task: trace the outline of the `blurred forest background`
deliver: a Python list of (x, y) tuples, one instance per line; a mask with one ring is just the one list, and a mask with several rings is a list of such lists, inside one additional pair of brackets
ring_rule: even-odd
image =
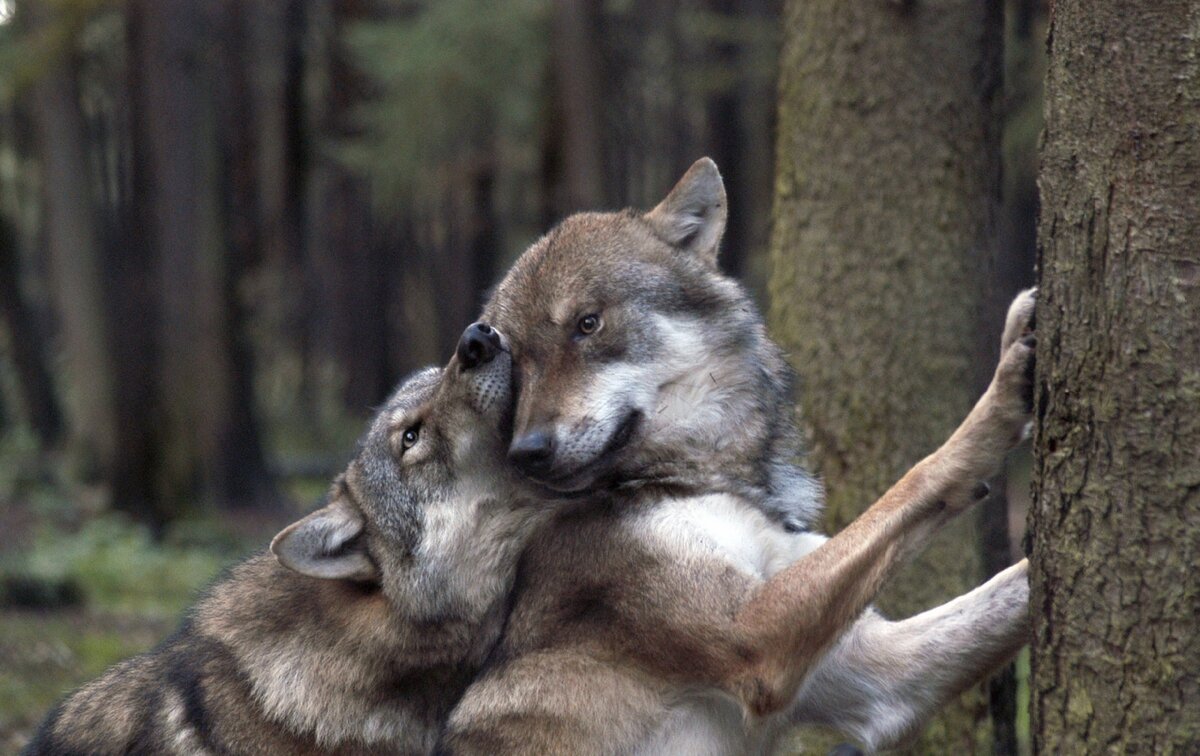
[[(696, 157), (712, 155), (725, 175), (731, 208), (722, 266), (762, 295), (774, 184), (774, 127), (782, 0), (220, 0), (0, 0), (0, 624), (0, 751), (18, 747), (53, 699), (114, 661), (157, 642), (218, 569), (263, 544), (277, 526), (315, 502), (349, 455), (365, 419), (400, 377), (417, 366), (444, 361), (492, 283), (531, 241), (572, 210), (652, 206)], [(1034, 0), (1011, 0), (1004, 17), (1004, 244), (1015, 270), (1031, 271), (1035, 240), (1037, 134), (1040, 130), (1045, 9)]]

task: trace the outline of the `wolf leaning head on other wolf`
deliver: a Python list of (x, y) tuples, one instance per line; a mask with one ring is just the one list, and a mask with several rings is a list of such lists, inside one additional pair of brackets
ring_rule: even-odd
[[(451, 752), (741, 752), (762, 750), (791, 721), (836, 726), (869, 747), (886, 747), (912, 734), (943, 702), (1015, 652), (1025, 638), (1027, 589), (1022, 563), (948, 605), (896, 624), (862, 609), (895, 562), (971, 499), (1025, 426), (1030, 345), (1019, 339), (1031, 320), (1031, 297), (1014, 303), (995, 382), (958, 434), (899, 484), (880, 517), (833, 540), (794, 570), (786, 569), (825, 541), (809, 530), (819, 507), (819, 488), (797, 464), (788, 369), (743, 290), (716, 269), (717, 248), (725, 221), (724, 191), (715, 164), (702, 159), (654, 211), (573, 215), (526, 252), (500, 284), (485, 311), (486, 322), (469, 328), (448, 368), (411, 378), (380, 413), (327, 506), (281, 533), (272, 547), (288, 572), (259, 557), (216, 586), (173, 641), (106, 674), (57, 708), (30, 751), (60, 753), (123, 720), (101, 712), (116, 700), (142, 728), (125, 727), (129, 743), (170, 750), (431, 750), (450, 708), (481, 668), (484, 672), (452, 716), (443, 747)], [(845, 600), (803, 594), (805, 584), (851, 585)], [(815, 619), (771, 612), (788, 607), (825, 607)], [(512, 407), (510, 350), (521, 388)], [(516, 476), (503, 460), (504, 452), (528, 477)]]

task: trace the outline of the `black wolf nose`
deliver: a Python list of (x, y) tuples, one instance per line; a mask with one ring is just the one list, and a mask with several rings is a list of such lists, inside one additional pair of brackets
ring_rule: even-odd
[(509, 460), (521, 470), (526, 473), (535, 476), (548, 470), (552, 461), (554, 449), (553, 437), (545, 431), (535, 430), (515, 439), (510, 446), (508, 453)]
[(485, 323), (479, 322), (467, 327), (459, 341), (456, 352), (460, 365), (462, 369), (470, 369), (489, 362), (501, 351), (501, 342), (499, 334)]

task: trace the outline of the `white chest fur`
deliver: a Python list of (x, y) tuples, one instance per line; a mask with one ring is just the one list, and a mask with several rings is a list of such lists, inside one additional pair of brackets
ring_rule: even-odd
[(664, 500), (629, 523), (636, 536), (656, 549), (682, 558), (705, 556), (727, 562), (747, 574), (765, 580), (815, 549), (826, 540), (825, 536), (813, 533), (792, 533), (767, 518), (763, 512), (739, 497), (726, 494), (709, 495)]
[[(825, 536), (813, 533), (790, 533), (739, 497), (723, 494), (665, 500), (628, 522), (636, 537), (656, 549), (686, 560), (697, 558), (724, 561), (747, 575), (764, 581), (827, 541)], [(760, 751), (771, 738), (775, 722), (747, 722), (738, 703), (717, 691), (708, 691), (686, 698), (670, 709), (657, 728), (638, 748), (639, 753), (738, 754)]]

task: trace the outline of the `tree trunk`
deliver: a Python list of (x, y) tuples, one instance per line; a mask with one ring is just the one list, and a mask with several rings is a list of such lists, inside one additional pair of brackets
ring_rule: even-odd
[[(379, 220), (373, 210), (369, 182), (338, 161), (328, 150), (319, 157), (313, 171), (315, 221), (309, 261), (315, 295), (311, 322), (319, 355), (341, 379), (340, 394), (342, 406), (353, 415), (363, 417), (387, 395), (393, 377), (388, 373), (386, 312), (388, 300), (389, 263), (397, 263), (395, 251), (382, 243)], [(329, 24), (324, 64), (329, 74), (321, 123), (322, 135), (330, 148), (360, 134), (353, 112), (370, 94), (370, 82), (354, 67), (343, 37), (348, 26), (372, 20), (380, 9), (367, 0), (332, 0), (324, 17), (314, 20), (314, 25)]]
[[(730, 77), (729, 82), (719, 87), (709, 98), (706, 115), (711, 133), (711, 155), (719, 166), (727, 188), (728, 206), (727, 225), (722, 242), (721, 268), (730, 275), (741, 279), (746, 272), (747, 248), (752, 213), (747, 212), (753, 200), (748, 174), (748, 161), (743, 162), (742, 154), (746, 149), (747, 131), (743, 116), (743, 85), (739, 78)], [(726, 70), (736, 71), (740, 64), (739, 46), (727, 38), (712, 45), (711, 58)], [(727, 23), (734, 21), (737, 8), (734, 0), (717, 0), (711, 3), (713, 13), (728, 19)]]
[(62, 417), (50, 372), (45, 359), (44, 340), (21, 289), (20, 262), (16, 234), (6, 219), (0, 216), (0, 320), (7, 329), (18, 388), (29, 424), (44, 448), (53, 448), (59, 443), (63, 430)]
[(1037, 607), (1032, 680), (1033, 738), (1037, 753), (1197, 753), (1200, 747), (1200, 586), (1195, 573), (1200, 554), (1200, 217), (1200, 62), (1195, 32), (1200, 6), (1196, 0), (1149, 3), (1058, 1), (1053, 6), (1040, 183), (1043, 213), (1040, 226), (1042, 288), (1038, 308), (1038, 429), (1035, 440), (1035, 504), (1031, 515), (1033, 604)]
[(126, 84), (130, 138), (129, 198), (122, 208), (120, 254), (115, 255), (109, 291), (123, 293), (110, 301), (115, 337), (118, 454), (113, 472), (113, 506), (159, 531), (172, 516), (161, 495), (159, 472), (164, 451), (160, 401), (156, 380), (160, 354), (157, 273), (151, 221), (155, 186), (149, 161), (149, 130), (145, 67), (141, 62), (147, 42), (146, 20), (134, 5), (126, 14), (125, 34), (127, 51)]
[(598, 46), (600, 4), (594, 0), (555, 0), (552, 4), (552, 69), (556, 110), (561, 122), (559, 141), (563, 179), (563, 198), (555, 204), (562, 215), (579, 210), (597, 208), (604, 205), (604, 166), (602, 152), (602, 116), (604, 109), (600, 77), (602, 68)]
[(230, 403), (218, 429), (218, 454), (213, 460), (212, 493), (220, 505), (230, 508), (274, 507), (281, 503), (268, 468), (260, 435), (254, 385), (254, 359), (247, 331), (251, 310), (239, 291), (248, 274), (263, 258), (266, 238), (259, 198), (260, 164), (258, 102), (254, 88), (255, 59), (251, 31), (252, 16), (260, 7), (245, 0), (226, 0), (221, 7), (221, 30), (223, 70), (220, 107), (221, 183), (225, 251), (221, 279), (221, 307), (225, 314), (221, 347), (227, 356), (226, 391)]
[[(115, 435), (114, 372), (104, 306), (100, 246), (100, 226), (87, 150), (86, 126), (79, 99), (78, 60), (70, 39), (50, 59), (46, 72), (35, 82), (33, 99), (42, 168), (44, 226), (47, 237), (53, 299), (64, 346), (68, 390), (64, 392), (74, 450), (81, 454), (90, 472), (104, 478), (113, 467), (117, 446)], [(27, 10), (32, 28), (42, 33), (64, 25), (57, 13), (33, 4)]]
[[(254, 420), (248, 359), (234, 292), (244, 265), (239, 255), (251, 254), (261, 241), (255, 214), (253, 155), (249, 131), (235, 134), (217, 118), (222, 71), (211, 56), (223, 52), (217, 28), (221, 8), (182, 0), (138, 0), (129, 7), (133, 188), (132, 207), (126, 230), (132, 255), (141, 259), (142, 283), (153, 292), (135, 291), (155, 329), (145, 341), (151, 378), (129, 377), (142, 383), (144, 394), (128, 401), (141, 412), (125, 416), (123, 421), (147, 425), (139, 432), (131, 431), (143, 452), (134, 472), (148, 477), (140, 485), (159, 524), (190, 509), (230, 496), (252, 501), (270, 490), (254, 480), (266, 475)], [(222, 218), (222, 185), (233, 193), (225, 198), (229, 218)], [(225, 160), (219, 148), (223, 135), (231, 146)]]
[[(978, 396), (982, 371), (977, 338), (988, 271), (993, 259), (1000, 187), (997, 118), (1001, 40), (1000, 2), (856, 3), (793, 0), (787, 7), (782, 58), (775, 224), (771, 248), (770, 325), (799, 371), (802, 415), (812, 446), (813, 460), (828, 489), (828, 523), (831, 530), (841, 529), (917, 461), (937, 447), (959, 423)], [(953, 525), (885, 591), (880, 605), (892, 615), (908, 615), (964, 592), (982, 579), (978, 510)], [(917, 744), (916, 752), (963, 753), (991, 750), (985, 696), (976, 688), (944, 712)]]

